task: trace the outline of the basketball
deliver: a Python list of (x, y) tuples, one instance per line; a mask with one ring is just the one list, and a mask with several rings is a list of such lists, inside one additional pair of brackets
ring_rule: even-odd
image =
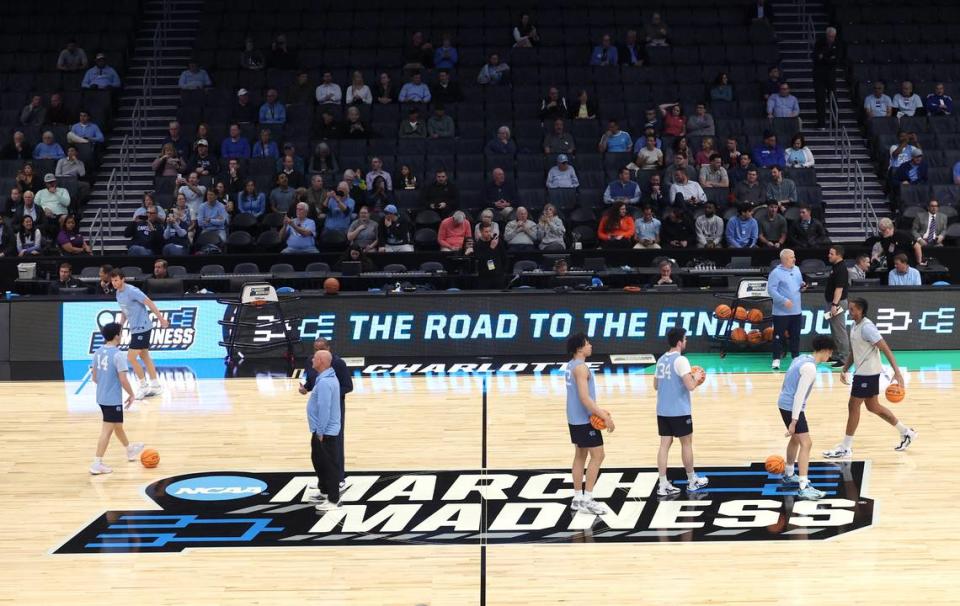
[(717, 318), (722, 319), (728, 319), (732, 317), (732, 311), (729, 305), (721, 304), (715, 308), (714, 314)]
[(147, 468), (154, 468), (158, 466), (160, 459), (158, 451), (154, 449), (146, 449), (141, 452), (140, 460), (143, 466)]
[(340, 290), (340, 281), (336, 278), (331, 277), (324, 280), (323, 287), (326, 294), (337, 294)]
[(704, 368), (700, 366), (691, 366), (691, 372), (697, 380), (697, 384), (700, 385), (704, 383), (706, 379), (706, 372)]
[(767, 327), (763, 329), (762, 334), (764, 341), (769, 342), (773, 341), (774, 335), (774, 331), (773, 327)]
[(738, 306), (735, 311), (734, 315), (736, 320), (741, 321), (746, 321), (748, 316), (747, 310), (743, 307)]
[(763, 333), (758, 330), (752, 330), (748, 333), (747, 338), (748, 342), (752, 344), (758, 344), (763, 342)]
[(736, 343), (742, 343), (746, 342), (747, 338), (747, 332), (742, 328), (738, 327), (731, 330), (731, 340)]
[(606, 425), (603, 419), (596, 415), (590, 415), (590, 424), (594, 429), (601, 430), (606, 429)]
[(783, 457), (779, 455), (769, 455), (765, 462), (765, 468), (768, 473), (775, 474), (782, 474), (785, 469), (785, 461)]
[(747, 315), (747, 320), (752, 324), (757, 324), (763, 321), (764, 317), (763, 313), (760, 309), (754, 308), (749, 311)]
[(885, 389), (885, 396), (887, 400), (892, 403), (900, 403), (905, 397), (905, 389), (900, 385), (896, 383), (892, 383)]

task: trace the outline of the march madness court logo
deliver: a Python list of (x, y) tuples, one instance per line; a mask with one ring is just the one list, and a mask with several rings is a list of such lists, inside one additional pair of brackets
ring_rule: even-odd
[[(161, 314), (168, 319), (169, 325), (166, 329), (160, 328), (157, 318), (152, 315), (151, 350), (158, 351), (186, 351), (194, 344), (197, 332), (198, 307), (188, 306), (171, 309), (160, 309)], [(108, 323), (120, 321), (121, 311), (103, 310), (96, 317), (97, 327), (89, 336), (89, 354), (94, 353), (104, 342), (100, 329)], [(130, 341), (130, 333), (128, 325), (124, 324), (121, 339), (121, 348), (126, 348)]]
[(655, 469), (620, 468), (603, 470), (592, 494), (610, 508), (609, 514), (596, 516), (568, 509), (572, 494), (568, 470), (405, 471), (351, 473), (339, 510), (318, 514), (308, 500), (317, 480), (312, 474), (224, 472), (188, 474), (157, 481), (146, 487), (146, 493), (161, 509), (106, 512), (62, 545), (54, 553), (176, 552), (191, 548), (233, 546), (238, 547), (356, 545), (594, 542), (634, 542), (826, 539), (872, 525), (874, 502), (860, 493), (870, 469), (866, 462), (811, 464), (809, 478), (827, 495), (822, 501), (796, 501), (796, 487), (782, 487), (777, 475), (767, 473), (761, 462), (745, 467), (706, 468), (697, 472), (710, 478), (710, 487), (703, 493), (659, 500), (655, 493), (658, 477)]

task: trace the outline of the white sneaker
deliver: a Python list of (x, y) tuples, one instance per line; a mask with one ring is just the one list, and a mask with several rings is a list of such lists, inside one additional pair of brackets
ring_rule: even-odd
[(608, 508), (603, 504), (591, 498), (589, 499), (585, 498), (580, 501), (580, 507), (579, 511), (596, 515), (601, 515), (609, 513)]
[(583, 501), (582, 497), (574, 497), (570, 504), (570, 509), (574, 511), (580, 511), (582, 506)]
[(326, 495), (321, 492), (317, 490), (307, 492), (307, 502), (318, 504), (323, 503), (327, 501)]
[(694, 482), (688, 484), (686, 489), (688, 493), (695, 493), (708, 486), (710, 480), (706, 477), (702, 477), (698, 476)]
[(834, 449), (826, 451), (822, 453), (825, 458), (833, 459), (840, 458), (851, 458), (853, 453), (852, 448), (847, 448), (842, 445), (844, 444), (838, 444)]
[(111, 468), (101, 463), (95, 463), (91, 465), (89, 470), (90, 474), (95, 475), (108, 474), (112, 472)]
[(819, 500), (826, 496), (826, 493), (815, 488), (811, 485), (808, 486), (798, 491), (797, 496), (800, 500)]
[(146, 388), (147, 390), (145, 394), (146, 397), (150, 397), (160, 395), (163, 393), (163, 389), (162, 385), (158, 382), (151, 382)]
[(127, 457), (128, 461), (136, 461), (141, 452), (144, 450), (144, 443), (130, 443), (126, 449)]
[(657, 491), (657, 495), (663, 497), (667, 496), (671, 496), (679, 494), (682, 491), (671, 483), (666, 484), (660, 484)]
[(913, 428), (909, 428), (906, 433), (902, 435), (901, 441), (899, 445), (895, 447), (895, 451), (904, 451), (908, 449), (914, 439), (916, 439), (918, 433)]
[(347, 485), (345, 480), (342, 480), (339, 484), (339, 490), (341, 491), (345, 490)]
[(145, 384), (140, 386), (135, 390), (135, 394), (134, 399), (138, 401), (143, 400), (151, 395), (148, 385)]
[(772, 362), (771, 366), (772, 370), (780, 370), (781, 366), (781, 362), (780, 359), (774, 359)]
[(336, 510), (340, 508), (340, 502), (333, 502), (325, 499), (324, 501), (316, 505), (315, 508), (316, 511), (321, 512)]

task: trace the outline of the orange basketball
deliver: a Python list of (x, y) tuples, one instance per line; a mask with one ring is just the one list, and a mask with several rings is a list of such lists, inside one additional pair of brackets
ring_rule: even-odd
[(765, 462), (765, 468), (768, 473), (775, 474), (782, 474), (785, 469), (785, 461), (783, 457), (778, 455), (769, 455)]
[(603, 419), (596, 415), (591, 415), (589, 420), (591, 425), (594, 429), (601, 430), (606, 429), (606, 425)]
[(715, 309), (714, 314), (717, 318), (722, 319), (728, 319), (732, 317), (732, 310), (729, 305), (723, 304), (719, 304)]
[(762, 334), (764, 341), (769, 342), (773, 341), (774, 335), (774, 331), (773, 327), (768, 327), (763, 329)]
[(763, 342), (763, 335), (761, 331), (757, 330), (751, 330), (747, 335), (747, 339), (749, 343), (754, 344), (758, 344)]
[(748, 311), (747, 320), (752, 324), (757, 324), (763, 321), (764, 316), (762, 310), (755, 308)]
[(732, 330), (730, 335), (732, 341), (738, 343), (744, 343), (747, 339), (747, 333), (743, 328), (737, 327)]
[(141, 452), (140, 460), (143, 466), (147, 468), (154, 468), (158, 466), (160, 459), (158, 451), (154, 449), (146, 449)]
[(748, 312), (744, 307), (738, 306), (735, 311), (734, 314), (735, 319), (739, 321), (746, 321), (748, 316)]
[(704, 383), (706, 379), (706, 373), (705, 369), (700, 366), (691, 366), (691, 372), (697, 380), (697, 384), (700, 385)]
[(885, 396), (888, 401), (892, 403), (900, 403), (905, 397), (905, 388), (896, 383), (892, 383), (885, 389)]
[(340, 281), (336, 278), (331, 277), (324, 280), (323, 287), (326, 294), (337, 294), (340, 290)]

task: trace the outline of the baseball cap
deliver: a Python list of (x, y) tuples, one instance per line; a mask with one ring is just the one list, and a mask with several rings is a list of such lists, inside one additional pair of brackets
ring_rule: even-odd
[(47, 183), (54, 182), (57, 180), (56, 179), (55, 175), (51, 173), (47, 173), (44, 177), (44, 182)]
[(919, 157), (923, 156), (923, 152), (922, 149), (918, 148), (914, 148), (911, 153), (911, 157)]
[(104, 53), (97, 53), (97, 56), (96, 54), (95, 59), (104, 59), (106, 58)]
[(559, 164), (564, 163), (568, 163), (569, 159), (567, 155), (565, 154), (559, 154), (557, 158), (557, 163)]
[(203, 145), (204, 146), (208, 146), (208, 141), (205, 139), (199, 139), (196, 143), (197, 146)]
[(238, 90), (237, 95), (238, 96), (243, 96), (248, 94), (248, 93), (247, 89), (243, 88), (242, 88)]
[(387, 214), (394, 214), (394, 215), (398, 214), (398, 210), (396, 206), (391, 204), (387, 205), (384, 209), (384, 213)]

